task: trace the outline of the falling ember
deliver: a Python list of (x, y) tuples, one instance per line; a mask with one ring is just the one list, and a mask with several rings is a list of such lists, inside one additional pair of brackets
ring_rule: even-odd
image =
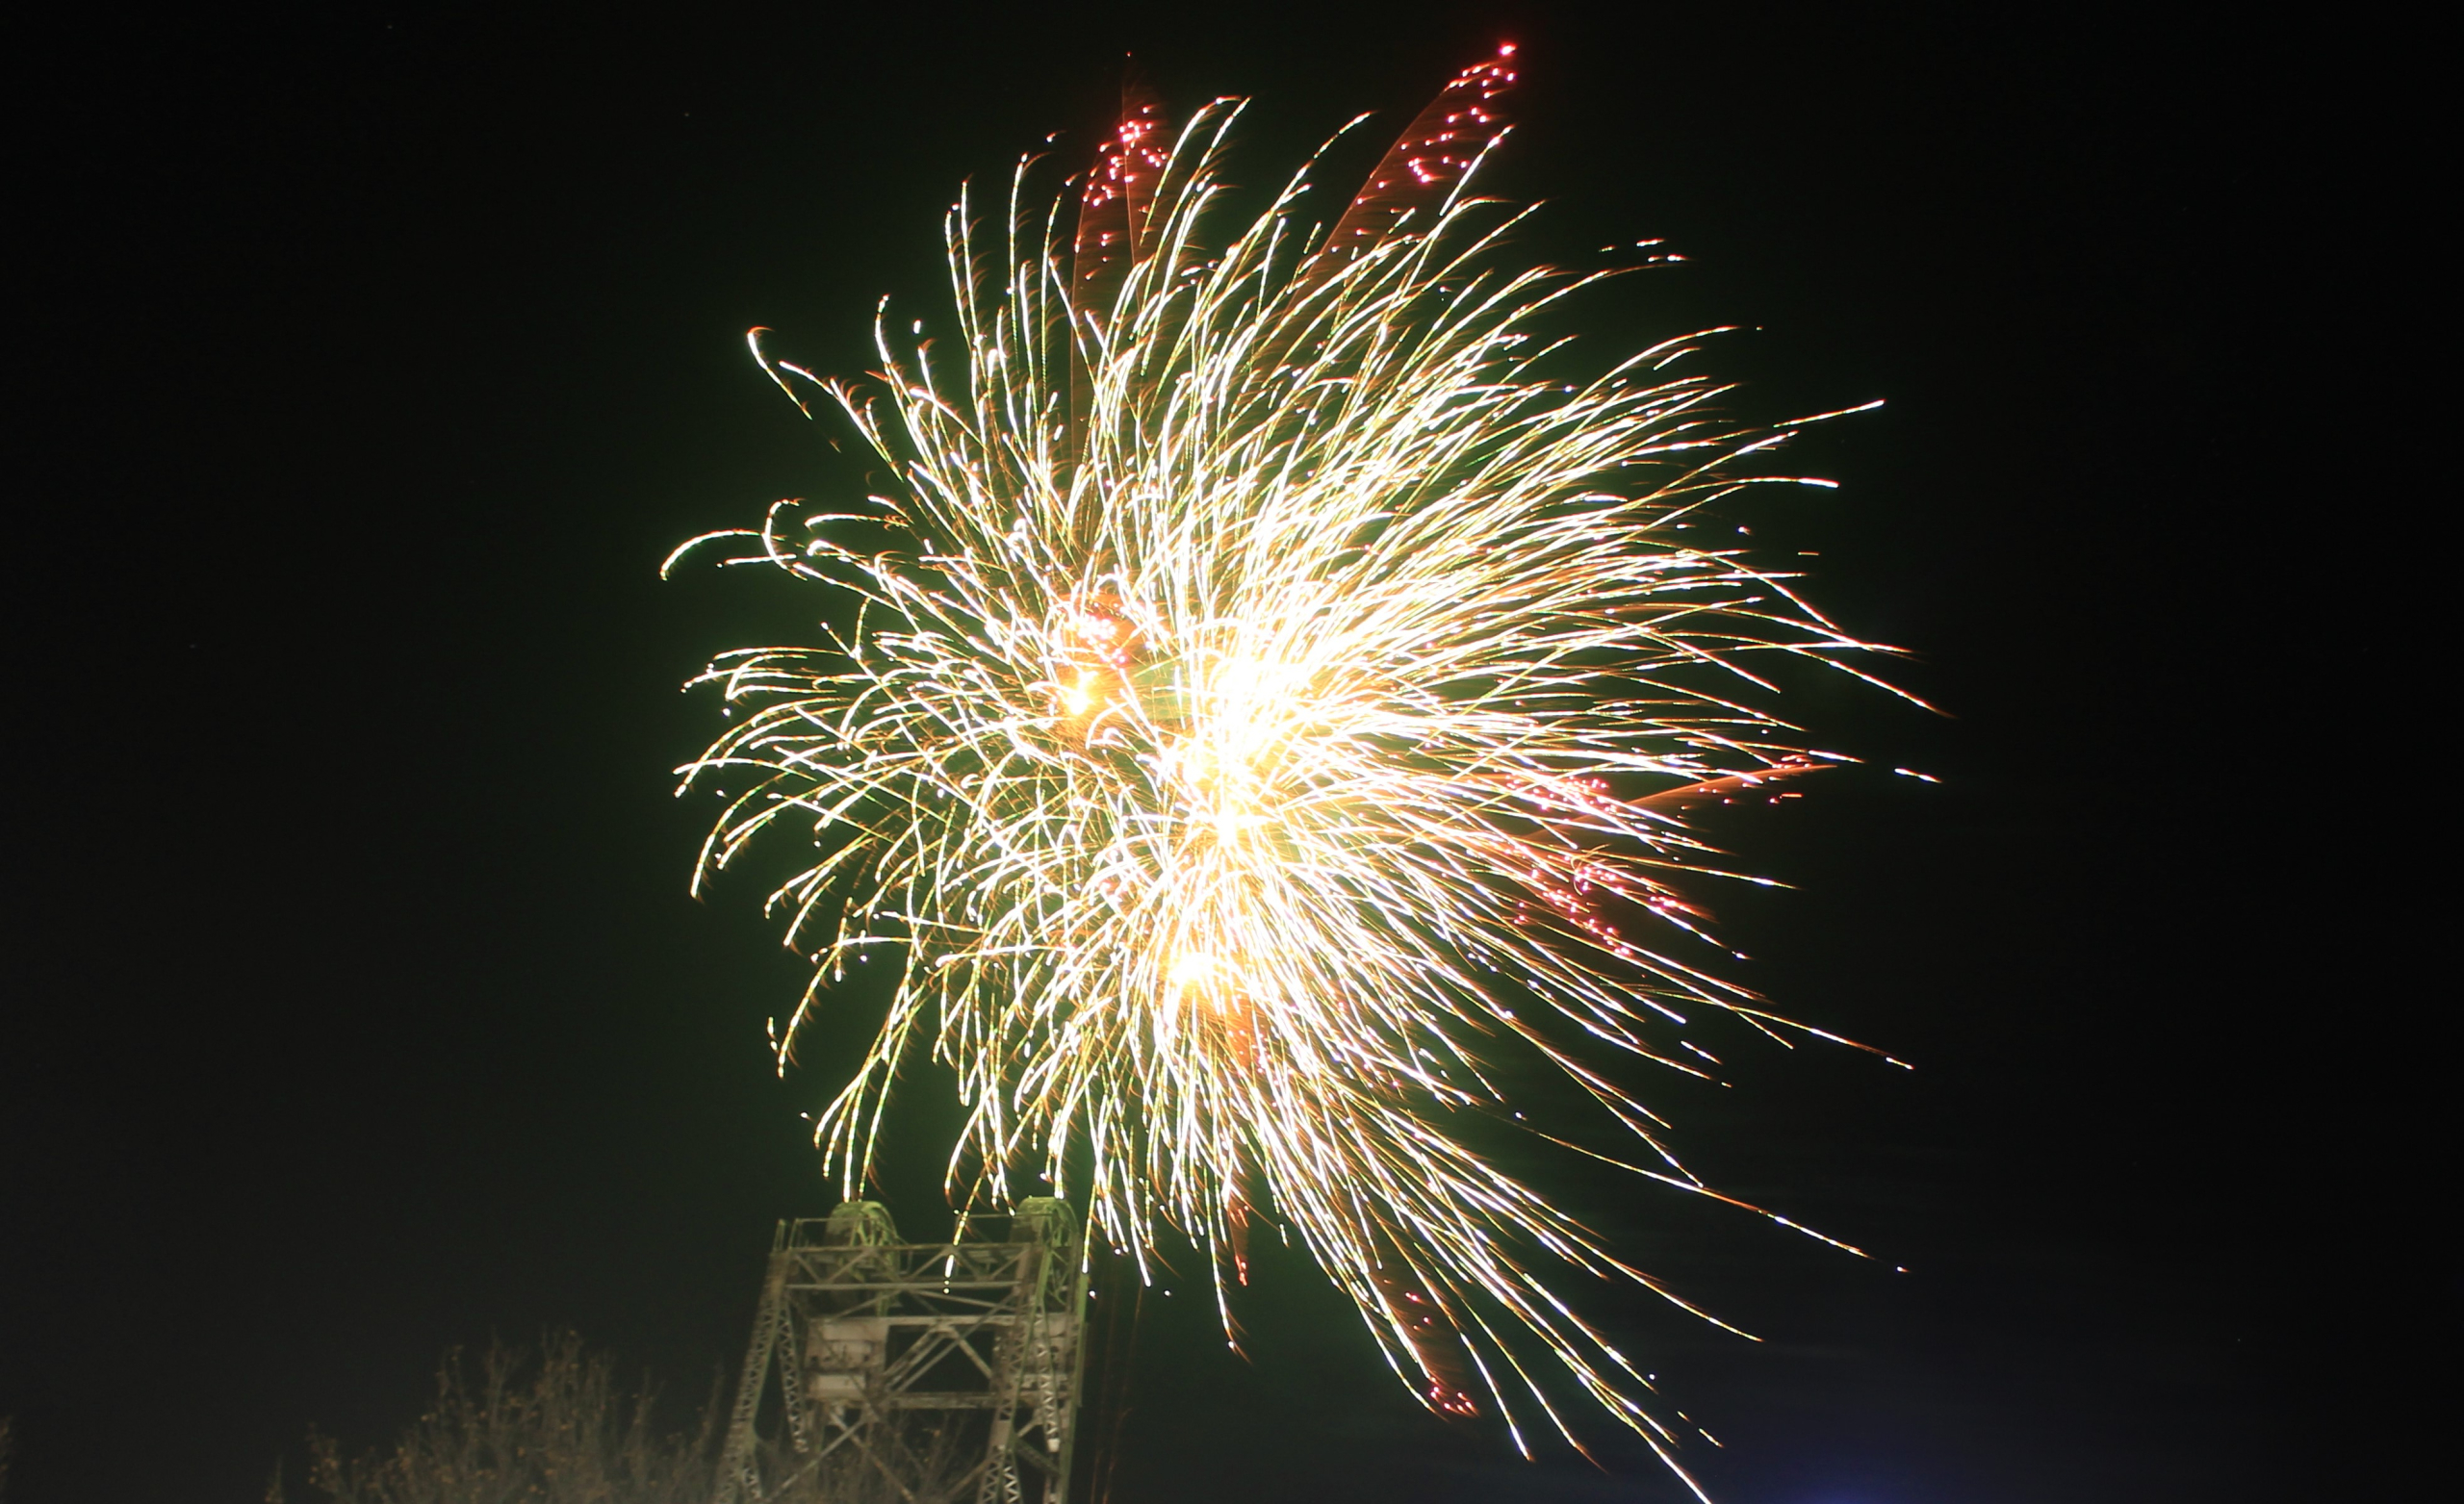
[[(1563, 1398), (1586, 1393), (1678, 1466), (1642, 1372), (1551, 1292), (1550, 1266), (1658, 1285), (1454, 1136), (1463, 1110), (1519, 1124), (1480, 1061), (1517, 1051), (1560, 1069), (1598, 1118), (1585, 1140), (1539, 1135), (1677, 1188), (1729, 1202), (1672, 1157), (1659, 1119), (1607, 1073), (1617, 1056), (1707, 1077), (1719, 1059), (1675, 1032), (1691, 1012), (1725, 1013), (1772, 1035), (1802, 1030), (1682, 956), (1709, 918), (1681, 888), (1719, 875), (1685, 821), (1695, 806), (1781, 797), (1773, 787), (1830, 763), (1767, 709), (1759, 659), (1837, 667), (1868, 650), (1736, 550), (1688, 542), (1690, 519), (1745, 485), (1793, 481), (1748, 468), (1791, 432), (1725, 423), (1688, 336), (1571, 381), (1533, 319), (1600, 276), (1498, 265), (1513, 214), (1464, 191), (1503, 131), (1510, 47), (1450, 82), (1322, 236), (1299, 217), (1305, 171), (1252, 224), (1219, 229), (1224, 142), (1242, 103), (1218, 100), (1174, 133), (1154, 99), (1135, 90), (1084, 183), (1066, 238), (1022, 165), (996, 217), (962, 198), (946, 226), (959, 337), (938, 365), (877, 325), (883, 385), (871, 394), (764, 359), (782, 388), (834, 399), (896, 477), (860, 507), (776, 506), (743, 556), (846, 593), (859, 608), (825, 646), (740, 649), (710, 665), (732, 720), (683, 780), (727, 791), (696, 884), (776, 825), (808, 831), (819, 855), (772, 896), (815, 979), (780, 1044), (782, 1062), (851, 959), (891, 958), (896, 990), (870, 1057), (818, 1120), (817, 1138), (851, 1195), (869, 1175), (894, 1074), (923, 1051), (955, 1068), (969, 1114), (950, 1160), (954, 1194), (1005, 1206), (1019, 1176), (1045, 1178), (1142, 1263), (1167, 1226), (1209, 1248), (1227, 1333), (1252, 1222), (1296, 1234), (1430, 1409), (1572, 1433)], [(856, 530), (886, 527), (905, 548), (858, 548)]]

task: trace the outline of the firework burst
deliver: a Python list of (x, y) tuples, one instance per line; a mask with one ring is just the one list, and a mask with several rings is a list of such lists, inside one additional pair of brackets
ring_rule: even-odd
[(1240, 102), (1219, 100), (1176, 132), (1134, 95), (1065, 217), (1022, 163), (990, 231), (963, 196), (946, 223), (956, 327), (940, 345), (878, 334), (880, 387), (860, 391), (755, 353), (791, 396), (820, 394), (845, 411), (895, 479), (859, 507), (781, 502), (738, 555), (853, 595), (853, 625), (820, 646), (742, 649), (711, 664), (733, 724), (683, 775), (728, 794), (700, 863), (705, 878), (774, 830), (812, 841), (812, 861), (772, 896), (815, 981), (779, 1042), (783, 1059), (852, 961), (880, 956), (896, 984), (870, 1056), (819, 1120), (818, 1139), (852, 1196), (869, 1173), (893, 1076), (920, 1051), (955, 1068), (968, 1113), (950, 1169), (962, 1207), (1002, 1206), (1030, 1173), (1082, 1201), (1101, 1235), (1145, 1261), (1168, 1225), (1208, 1249), (1219, 1304), (1245, 1276), (1252, 1229), (1293, 1233), (1357, 1305), (1398, 1373), (1434, 1410), (1568, 1429), (1565, 1398), (1585, 1391), (1676, 1464), (1643, 1375), (1527, 1266), (1563, 1265), (1660, 1288), (1543, 1197), (1465, 1146), (1471, 1115), (1512, 1120), (1482, 1057), (1533, 1052), (1574, 1082), (1636, 1153), (1596, 1139), (1582, 1150), (1687, 1191), (1714, 1195), (1666, 1150), (1661, 1124), (1606, 1068), (1618, 1055), (1700, 1077), (1710, 1064), (1679, 1032), (1698, 1009), (1789, 1032), (1752, 994), (1677, 956), (1701, 918), (1680, 884), (1716, 872), (1683, 810), (1825, 764), (1758, 701), (1772, 686), (1757, 660), (1839, 661), (1863, 646), (1733, 551), (1688, 542), (1688, 518), (1744, 485), (1781, 481), (1753, 463), (1794, 428), (1743, 430), (1720, 419), (1689, 336), (1576, 380), (1533, 321), (1595, 275), (1501, 268), (1501, 239), (1522, 217), (1463, 191), (1495, 141), (1513, 64), (1503, 53), (1454, 79), (1323, 234), (1299, 217), (1308, 170), (1226, 239), (1220, 161)]

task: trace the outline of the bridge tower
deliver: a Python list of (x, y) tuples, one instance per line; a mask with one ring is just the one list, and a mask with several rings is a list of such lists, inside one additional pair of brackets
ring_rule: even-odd
[(1081, 1381), (1087, 1287), (1077, 1219), (1062, 1200), (1031, 1198), (1020, 1201), (1001, 1239), (974, 1236), (992, 1218), (970, 1218), (956, 1242), (912, 1244), (901, 1241), (887, 1209), (878, 1202), (847, 1201), (827, 1216), (779, 1223), (721, 1458), (715, 1504), (1066, 1504)]

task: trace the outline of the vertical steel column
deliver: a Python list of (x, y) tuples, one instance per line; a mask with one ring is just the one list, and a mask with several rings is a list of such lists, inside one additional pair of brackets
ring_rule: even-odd
[(787, 1314), (784, 1306), (784, 1289), (791, 1262), (786, 1251), (790, 1231), (788, 1222), (782, 1220), (774, 1232), (773, 1247), (721, 1458), (712, 1504), (754, 1504), (759, 1497), (759, 1481), (755, 1465), (755, 1424), (775, 1346)]

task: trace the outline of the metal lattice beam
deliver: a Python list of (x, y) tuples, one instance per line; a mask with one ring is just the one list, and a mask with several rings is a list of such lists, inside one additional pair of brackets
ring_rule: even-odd
[(845, 1202), (827, 1218), (782, 1222), (776, 1235), (719, 1468), (715, 1504), (1065, 1504), (1081, 1380), (1086, 1283), (1076, 1222), (1065, 1202), (1036, 1197), (1019, 1203), (1005, 1238), (917, 1244), (901, 1243), (886, 1209), (874, 1202)]

